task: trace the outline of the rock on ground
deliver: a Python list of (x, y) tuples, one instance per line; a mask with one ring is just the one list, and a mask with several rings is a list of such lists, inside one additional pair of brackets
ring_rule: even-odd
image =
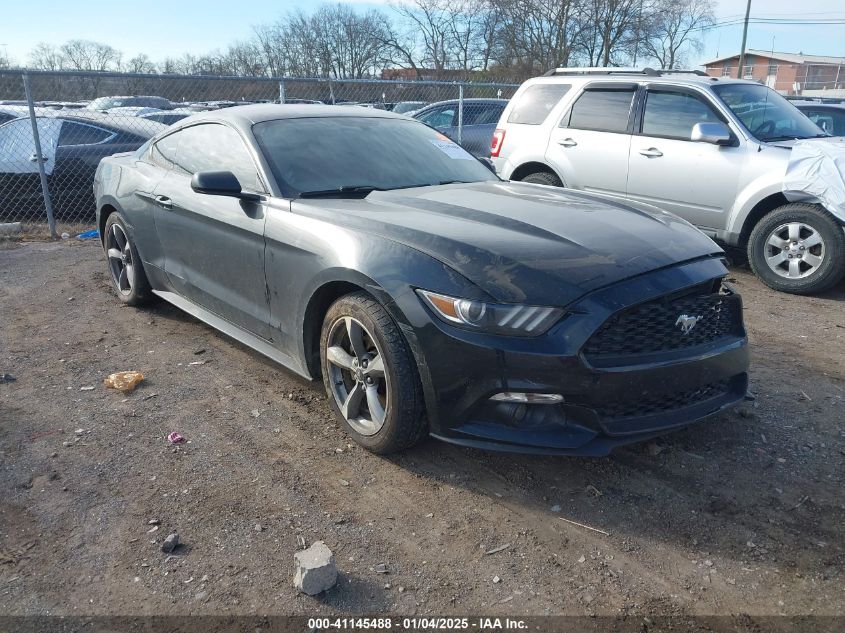
[(309, 595), (315, 595), (332, 587), (337, 581), (337, 571), (332, 551), (321, 541), (316, 541), (307, 549), (294, 554), (295, 566), (294, 584), (297, 589)]

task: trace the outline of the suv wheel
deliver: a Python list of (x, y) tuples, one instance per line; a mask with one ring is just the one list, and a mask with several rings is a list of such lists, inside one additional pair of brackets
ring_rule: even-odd
[(154, 296), (147, 278), (139, 255), (131, 239), (130, 234), (122, 217), (119, 212), (113, 212), (107, 219), (104, 230), (103, 245), (106, 253), (109, 271), (112, 284), (119, 299), (130, 306), (140, 306), (150, 303)]
[(529, 174), (520, 180), (523, 182), (537, 184), (550, 185), (548, 186), (562, 187), (563, 183), (558, 176), (550, 172), (540, 171)]
[(754, 228), (748, 241), (748, 257), (752, 270), (767, 285), (776, 290), (797, 294), (810, 294), (825, 291), (837, 284), (845, 275), (845, 234), (841, 225), (826, 211), (817, 205), (802, 203), (792, 203), (780, 207), (762, 218)]
[(331, 306), (324, 320), (320, 342), (321, 370), (330, 405), (350, 436), (363, 447), (375, 453), (384, 454), (410, 447), (422, 438), (426, 430), (421, 387), (414, 362), (399, 328), (384, 308), (367, 293), (359, 292), (342, 297)]

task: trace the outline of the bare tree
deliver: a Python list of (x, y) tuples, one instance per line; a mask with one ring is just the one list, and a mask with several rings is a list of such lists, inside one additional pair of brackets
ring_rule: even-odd
[(644, 20), (641, 46), (645, 54), (657, 60), (661, 68), (672, 69), (683, 63), (685, 49), (700, 52), (702, 45), (699, 35), (702, 28), (711, 25), (715, 20), (713, 0), (659, 0)]
[(106, 71), (119, 69), (122, 55), (120, 51), (109, 45), (88, 40), (74, 39), (66, 42), (59, 48), (63, 61), (64, 67), (74, 70), (87, 71)]
[(126, 62), (123, 68), (126, 72), (144, 74), (148, 74), (155, 73), (157, 69), (155, 64), (145, 53), (140, 53)]
[(639, 8), (642, 0), (586, 0), (580, 5), (577, 18), (578, 24), (578, 52), (587, 66), (609, 66), (616, 65), (630, 56), (631, 46), (635, 44), (635, 34), (640, 17)]
[(64, 60), (60, 51), (52, 44), (41, 42), (34, 47), (29, 55), (29, 66), (34, 69), (43, 70), (52, 70), (50, 71), (61, 70), (64, 66)]
[(568, 65), (571, 56), (574, 30), (573, 12), (576, 6), (574, 0), (490, 0), (502, 15), (502, 24), (499, 31), (502, 45), (499, 63), (512, 68), (517, 74), (528, 75), (547, 70), (554, 67)]
[(382, 32), (383, 24), (378, 14), (374, 10), (361, 14), (345, 5), (325, 5), (316, 11), (310, 19), (310, 30), (315, 36), (324, 74), (338, 78), (362, 78), (375, 73), (375, 69), (383, 58), (385, 34)]
[(450, 47), (454, 14), (450, 8), (450, 0), (404, 0), (390, 4), (398, 19), (403, 24), (406, 35), (405, 39), (414, 43), (413, 49), (407, 50), (405, 54), (409, 57), (413, 55), (409, 50), (415, 50), (419, 65), (429, 67), (436, 71), (444, 70), (452, 59)]

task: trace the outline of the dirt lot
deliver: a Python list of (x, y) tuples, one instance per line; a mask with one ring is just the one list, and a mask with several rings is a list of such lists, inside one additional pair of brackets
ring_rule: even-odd
[[(745, 300), (753, 360), (751, 392), (757, 397), (738, 410), (647, 445), (620, 450), (606, 459), (543, 458), (486, 453), (428, 441), (410, 452), (385, 459), (351, 445), (330, 415), (321, 385), (311, 385), (164, 303), (146, 311), (123, 307), (112, 295), (98, 245), (76, 242), (0, 245), (0, 370), (16, 377), (0, 390), (0, 614), (296, 614), (382, 612), (429, 614), (845, 614), (845, 496), (843, 492), (845, 440), (845, 284), (824, 297), (804, 298), (770, 292), (742, 269), (732, 273)], [(300, 539), (325, 541), (334, 552), (342, 575), (337, 586), (317, 599), (296, 593), (292, 585), (293, 555)], [(128, 397), (101, 386), (107, 373), (130, 369), (144, 371), (148, 380)], [(176, 530), (186, 545), (172, 557), (160, 552), (161, 539)], [(190, 440), (175, 449), (164, 439), (173, 430)], [(562, 517), (598, 529), (600, 533), (565, 522)], [(381, 563), (388, 564), (388, 575), (373, 571)], [(152, 517), (160, 520), (161, 528), (150, 533)]]

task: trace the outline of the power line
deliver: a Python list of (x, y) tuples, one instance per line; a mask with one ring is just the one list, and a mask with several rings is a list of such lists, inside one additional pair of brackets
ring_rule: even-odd
[[(774, 25), (786, 25), (805, 26), (820, 25), (824, 26), (839, 25), (845, 24), (845, 18), (839, 18), (827, 20), (781, 20), (762, 18), (749, 18), (749, 24)], [(691, 31), (703, 31), (739, 25), (744, 23), (745, 19), (733, 19), (693, 28)]]

